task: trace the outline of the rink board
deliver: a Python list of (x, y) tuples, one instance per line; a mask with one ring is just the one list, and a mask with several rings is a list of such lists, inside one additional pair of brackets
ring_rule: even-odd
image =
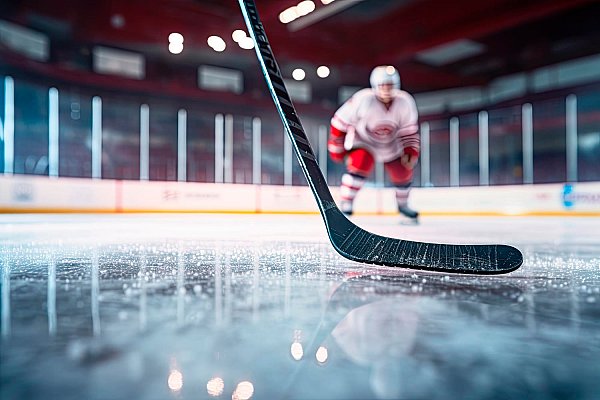
[[(0, 179), (0, 212), (7, 212), (189, 212), (240, 213), (318, 213), (316, 202), (309, 188), (305, 186), (288, 186), (141, 181), (101, 180), (73, 178), (54, 178), (20, 175), (2, 175)], [(414, 188), (411, 193), (410, 204), (424, 215), (457, 215), (600, 215), (600, 183), (526, 185), (512, 186), (434, 188)], [(358, 193), (355, 203), (356, 214), (391, 214), (396, 212), (394, 189), (366, 187)], [(338, 188), (331, 188), (334, 198), (338, 199)]]

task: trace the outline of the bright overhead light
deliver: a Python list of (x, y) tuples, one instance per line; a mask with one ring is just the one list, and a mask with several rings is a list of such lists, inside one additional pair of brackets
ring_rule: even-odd
[(299, 17), (297, 10), (295, 6), (293, 6), (283, 11), (279, 14), (279, 18), (280, 22), (286, 24), (294, 20)]
[(214, 50), (218, 52), (220, 52), (224, 51), (226, 47), (226, 43), (225, 42), (221, 37), (217, 36), (210, 36), (207, 41), (208, 45)]
[(241, 40), (238, 43), (241, 48), (246, 49), (253, 49), (254, 47), (254, 43), (253, 39), (249, 37), (246, 37)]
[(307, 0), (300, 2), (296, 7), (297, 15), (302, 16), (306, 15), (315, 10), (315, 5), (313, 1), (309, 0)]
[(325, 78), (329, 76), (330, 74), (330, 69), (326, 66), (319, 66), (317, 69), (317, 75), (321, 78)]
[(321, 0), (322, 4), (326, 5), (331, 3), (336, 0)]
[(179, 33), (175, 32), (174, 32), (170, 34), (169, 33), (168, 39), (170, 43), (183, 43), (184, 39), (183, 35)]
[(243, 30), (237, 29), (232, 34), (232, 38), (235, 42), (239, 43), (242, 40), (247, 37), (246, 34), (247, 33)]
[(304, 0), (299, 3), (295, 6), (292, 6), (283, 11), (279, 14), (279, 18), (280, 22), (286, 24), (291, 22), (298, 18), (306, 15), (312, 12), (316, 9), (315, 3), (311, 0)]
[(292, 75), (293, 79), (300, 81), (304, 79), (306, 75), (304, 70), (299, 68), (293, 70)]
[(168, 48), (170, 53), (175, 54), (180, 54), (183, 50), (183, 43), (177, 42), (170, 42)]

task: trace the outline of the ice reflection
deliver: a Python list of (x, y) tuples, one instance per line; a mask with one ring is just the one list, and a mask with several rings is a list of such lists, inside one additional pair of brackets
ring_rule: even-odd
[(252, 383), (248, 381), (241, 381), (237, 386), (235, 390), (232, 395), (232, 400), (249, 400), (253, 395), (254, 391), (254, 387)]
[[(565, 299), (550, 298), (540, 289), (548, 285), (547, 280), (534, 278), (527, 280), (486, 279), (436, 275), (408, 274), (378, 275), (366, 274), (348, 278), (332, 291), (318, 330), (308, 351), (314, 351), (318, 363), (329, 362), (329, 353), (335, 354), (333, 364), (326, 369), (312, 369), (305, 363), (293, 390), (301, 391), (301, 387), (319, 380), (315, 377), (322, 373), (330, 379), (344, 380), (344, 375), (333, 377), (331, 370), (339, 370), (346, 362), (367, 369), (366, 380), (375, 398), (440, 398), (435, 388), (444, 387), (449, 398), (455, 398), (466, 390), (477, 392), (479, 397), (487, 397), (497, 392), (506, 397), (538, 390), (546, 396), (557, 392), (541, 377), (551, 373), (553, 367), (539, 362), (539, 354), (553, 358), (574, 358), (573, 352), (579, 345), (575, 336), (580, 331), (582, 300), (571, 282), (553, 283), (559, 287), (572, 287), (564, 293)], [(508, 389), (489, 380), (489, 376), (503, 376), (518, 364), (527, 364), (538, 379), (514, 378), (515, 385)], [(564, 314), (570, 317), (570, 323), (564, 324), (554, 319), (557, 307), (568, 307)], [(471, 371), (466, 375), (456, 374), (449, 367)], [(579, 380), (581, 373), (569, 374), (571, 380)], [(564, 353), (556, 350), (562, 346), (572, 349)], [(468, 366), (474, 363), (481, 366), (473, 370)]]
[(53, 337), (56, 333), (57, 326), (56, 299), (56, 255), (54, 251), (52, 251), (50, 257), (48, 265), (48, 274), (47, 297), (48, 328), (49, 335)]
[(9, 337), (11, 329), (10, 298), (11, 287), (10, 283), (11, 269), (11, 263), (9, 259), (9, 255), (10, 253), (8, 249), (3, 249), (0, 253), (2, 257), (2, 293), (1, 297), (2, 305), (1, 309), (2, 313), (1, 322), (1, 329), (2, 337)]
[[(467, 392), (478, 398), (521, 398), (520, 394), (541, 393), (537, 398), (560, 398), (559, 382), (567, 382), (579, 398), (592, 398), (597, 388), (597, 305), (599, 282), (594, 270), (585, 276), (562, 275), (568, 263), (549, 277), (551, 259), (535, 270), (539, 257), (528, 260), (521, 275), (501, 277), (468, 277), (385, 269), (342, 262), (329, 245), (278, 240), (225, 241), (165, 238), (141, 242), (136, 238), (130, 242), (65, 245), (28, 243), (2, 256), (2, 335), (2, 366), (17, 378), (2, 380), (2, 389), (10, 391), (7, 398), (60, 398), (66, 387), (78, 398), (152, 399), (241, 398), (459, 398)], [(31, 396), (12, 394), (24, 387), (33, 387)], [(89, 386), (75, 387), (75, 378), (90, 382)], [(177, 364), (165, 365), (165, 360), (176, 356)]]
[(101, 331), (100, 323), (99, 302), (99, 294), (100, 290), (99, 283), (99, 251), (97, 247), (94, 247), (92, 251), (92, 259), (91, 282), (91, 303), (92, 323), (92, 327), (94, 336), (99, 336)]
[(285, 264), (285, 285), (284, 308), (284, 316), (289, 318), (291, 306), (291, 258), (290, 243), (286, 242), (285, 246), (285, 250), (286, 250), (284, 255), (285, 259), (284, 266)]
[(178, 243), (177, 262), (177, 281), (176, 285), (177, 289), (177, 323), (178, 327), (183, 326), (184, 322), (185, 315), (184, 304), (186, 289), (184, 285), (185, 263), (185, 254), (182, 242)]
[(315, 356), (316, 360), (320, 363), (323, 364), (327, 362), (328, 356), (328, 349), (324, 346), (320, 346), (317, 350)]
[(147, 270), (147, 258), (145, 253), (142, 247), (142, 251), (139, 257), (139, 262), (140, 268), (138, 274), (138, 285), (140, 289), (139, 308), (139, 328), (141, 332), (145, 331), (147, 324), (147, 282), (148, 278), (146, 270)]
[(302, 344), (296, 341), (292, 343), (290, 350), (290, 352), (293, 358), (297, 361), (303, 358), (303, 349)]
[(183, 377), (182, 373), (178, 370), (175, 369), (170, 371), (168, 378), (168, 386), (170, 390), (177, 392), (181, 390), (183, 386)]
[(258, 247), (254, 247), (252, 250), (253, 271), (252, 292), (252, 319), (254, 323), (258, 322), (259, 318), (260, 298), (260, 293), (259, 289), (260, 285), (260, 257), (259, 252), (260, 252)]
[(217, 245), (215, 257), (214, 274), (214, 302), (215, 322), (217, 327), (223, 326), (223, 295), (222, 274), (221, 255), (222, 251), (219, 245), (218, 247)]
[(211, 396), (216, 397), (220, 396), (223, 392), (224, 388), (224, 382), (222, 378), (218, 377), (214, 377), (208, 381), (206, 386), (207, 390), (207, 393)]

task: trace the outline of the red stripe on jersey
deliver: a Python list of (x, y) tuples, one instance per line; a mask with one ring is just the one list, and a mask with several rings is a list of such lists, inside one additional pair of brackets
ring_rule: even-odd
[(343, 138), (346, 134), (347, 133), (339, 129), (332, 125), (330, 127), (330, 135), (336, 138)]

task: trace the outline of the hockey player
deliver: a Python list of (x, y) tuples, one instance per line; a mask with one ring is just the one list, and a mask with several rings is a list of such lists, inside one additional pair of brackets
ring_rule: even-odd
[(409, 188), (413, 177), (413, 170), (418, 160), (420, 145), (417, 122), (418, 114), (413, 97), (405, 91), (400, 90), (400, 75), (393, 66), (379, 66), (374, 68), (370, 76), (371, 87), (358, 91), (338, 109), (331, 120), (330, 136), (328, 142), (328, 151), (333, 161), (342, 163), (346, 160), (346, 172), (342, 177), (340, 209), (347, 215), (351, 215), (353, 211), (353, 202), (356, 195), (373, 169), (376, 160), (383, 162), (391, 181), (396, 188), (396, 199), (399, 212), (413, 221), (417, 221), (418, 213), (408, 207)]

